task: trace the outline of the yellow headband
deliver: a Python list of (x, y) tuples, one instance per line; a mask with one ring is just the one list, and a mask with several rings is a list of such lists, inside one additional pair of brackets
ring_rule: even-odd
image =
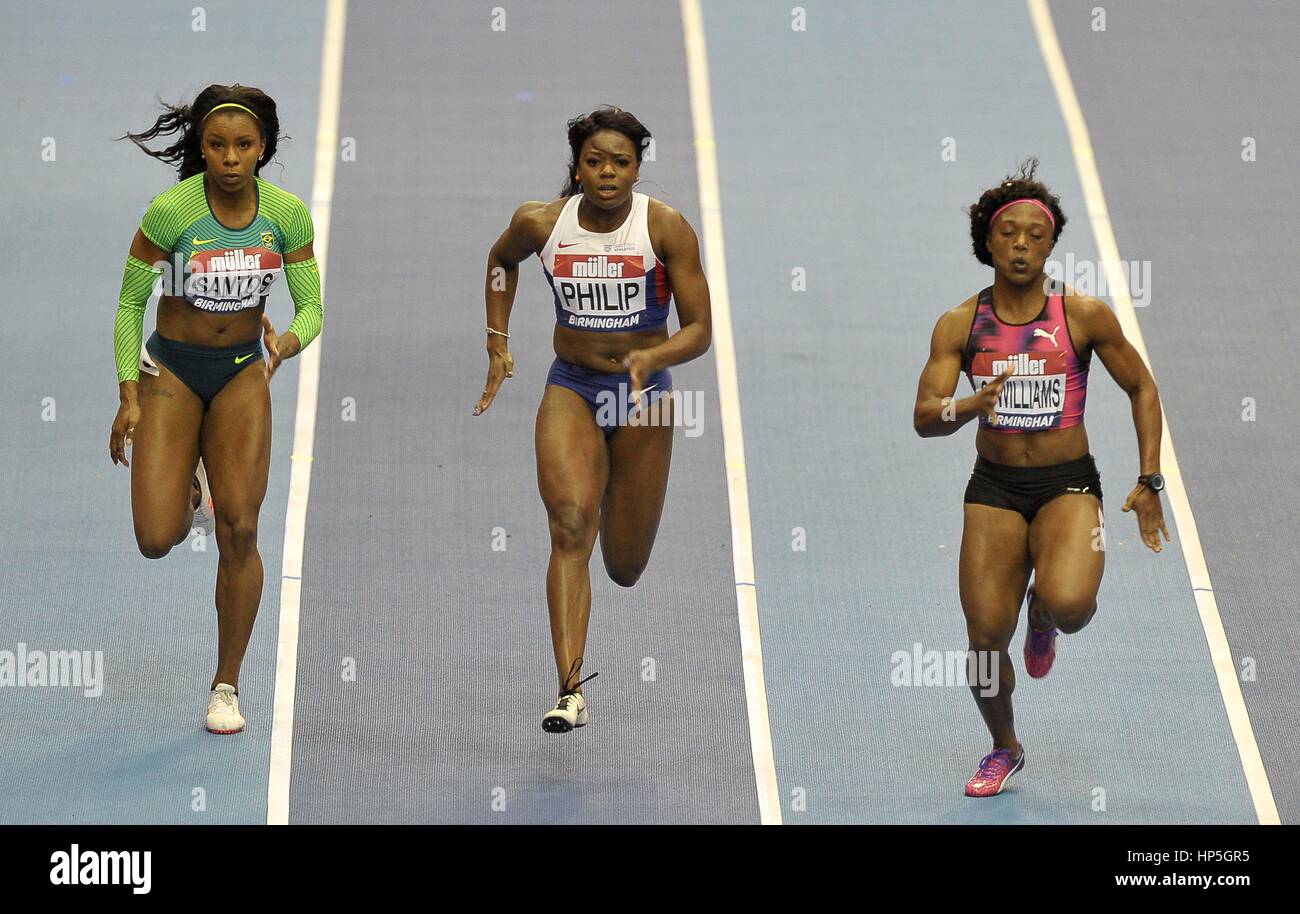
[(260, 124), (260, 119), (254, 111), (240, 104), (231, 102), (220, 104), (214, 107), (205, 115), (204, 120), (216, 111), (225, 108), (237, 108), (246, 112), (253, 116)]

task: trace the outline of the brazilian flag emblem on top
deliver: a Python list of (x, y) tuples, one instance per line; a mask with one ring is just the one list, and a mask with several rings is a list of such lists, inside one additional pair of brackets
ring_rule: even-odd
[(272, 232), (263, 232), (261, 235), (261, 245), (266, 248), (270, 249), (273, 248), (274, 242), (274, 236)]

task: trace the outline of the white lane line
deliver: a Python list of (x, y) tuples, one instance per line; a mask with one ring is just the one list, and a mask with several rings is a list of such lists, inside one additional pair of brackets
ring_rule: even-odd
[[(1259, 824), (1280, 824), (1278, 811), (1245, 704), (1199, 538), (1198, 531), (1176, 456), (1166, 415), (1162, 430), (1161, 467), (1198, 610), (1208, 643), (1212, 660)], [(1038, 41), (1067, 125), (1091, 223), (1118, 317), (1125, 334), (1150, 369), (1151, 365), (1124, 275), (1086, 124), (1057, 37), (1047, 0), (1027, 0)]]
[[(321, 348), (324, 331), (301, 353), (290, 483), (285, 530), (268, 792), (267, 825), (288, 824), (295, 692), (305, 524), (313, 456)], [(328, 0), (324, 33), (314, 179), (310, 208), (315, 232), (314, 249), (324, 293), (326, 282), (331, 211), (335, 171), (342, 60), (348, 0)]]
[(694, 129), (705, 263), (710, 287), (713, 334), (729, 494), (735, 578), (750, 738), (762, 824), (782, 824), (781, 805), (773, 754), (764, 673), (754, 572), (752, 540), (737, 371), (728, 290), (706, 43), (699, 0), (680, 0), (688, 67), (689, 91)]

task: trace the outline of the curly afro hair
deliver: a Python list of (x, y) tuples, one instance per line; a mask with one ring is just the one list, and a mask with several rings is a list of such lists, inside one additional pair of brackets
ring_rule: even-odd
[(1004, 182), (997, 186), (984, 191), (977, 202), (968, 208), (970, 220), (973, 253), (978, 261), (987, 266), (993, 266), (992, 258), (987, 248), (987, 241), (991, 218), (1000, 207), (1012, 200), (1026, 198), (1038, 200), (1050, 209), (1055, 220), (1053, 243), (1059, 238), (1067, 220), (1060, 207), (1059, 199), (1046, 185), (1034, 179), (1040, 161), (1031, 157), (1021, 164), (1017, 173), (1008, 176)]

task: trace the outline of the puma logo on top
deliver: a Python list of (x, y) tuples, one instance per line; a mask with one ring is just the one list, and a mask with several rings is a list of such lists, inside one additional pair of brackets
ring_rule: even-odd
[(1057, 345), (1055, 337), (1060, 328), (1059, 324), (1051, 333), (1049, 333), (1041, 328), (1035, 328), (1033, 334), (1036, 337), (1040, 336), (1051, 339), (1053, 345)]

